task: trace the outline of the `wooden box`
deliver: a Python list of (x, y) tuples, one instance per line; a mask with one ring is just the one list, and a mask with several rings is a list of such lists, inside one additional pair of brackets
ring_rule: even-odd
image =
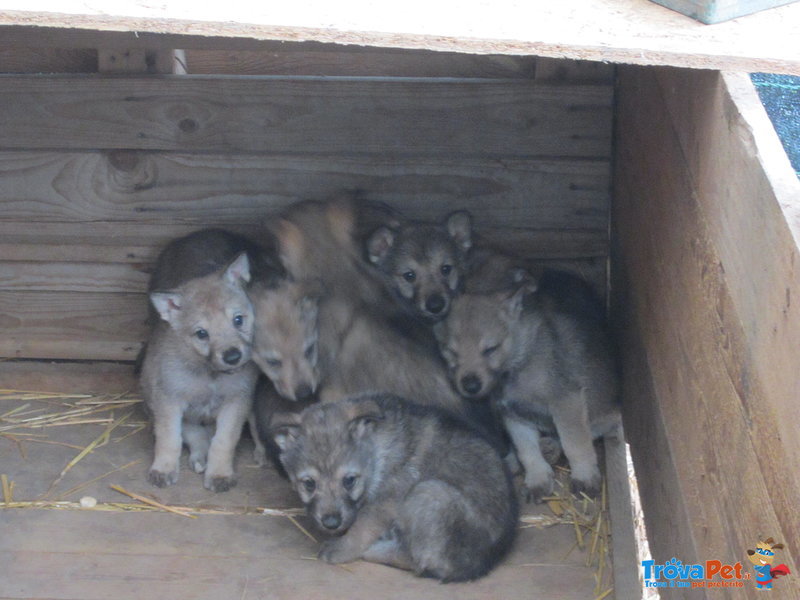
[[(113, 393), (132, 385), (131, 366), (145, 336), (146, 281), (157, 251), (172, 237), (212, 224), (252, 233), (268, 215), (294, 201), (356, 188), (417, 218), (434, 219), (455, 208), (468, 208), (485, 238), (506, 249), (581, 272), (606, 296), (622, 352), (624, 421), (639, 484), (654, 561), (742, 563), (750, 573), (746, 550), (768, 536), (788, 545), (779, 557), (794, 573), (776, 582), (782, 598), (800, 598), (798, 580), (800, 421), (800, 266), (800, 185), (744, 71), (800, 72), (800, 53), (792, 27), (800, 4), (751, 16), (748, 24), (723, 24), (710, 36), (702, 27), (645, 0), (586, 2), (519, 15), (515, 3), (473, 8), (466, 30), (442, 16), (418, 27), (400, 21), (389, 28), (368, 11), (330, 14), (322, 4), (244, 22), (202, 14), (203, 21), (182, 21), (163, 7), (121, 15), (0, 12), (0, 223), (0, 389), (87, 390), (100, 383)], [(236, 514), (182, 527), (162, 514), (150, 516), (161, 537), (122, 540), (118, 516), (96, 517), (77, 512), (54, 544), (77, 544), (54, 553), (46, 541), (66, 518), (4, 509), (0, 502), (0, 524), (14, 535), (0, 535), (0, 580), (8, 597), (124, 597), (134, 564), (151, 597), (293, 597), (294, 585), (307, 597), (444, 597), (452, 588), (437, 590), (404, 574), (384, 583), (368, 566), (324, 575), (298, 558), (278, 560), (265, 577), (258, 558), (226, 532), (258, 545), (259, 539)], [(531, 557), (512, 566), (533, 571), (457, 588), (461, 597), (477, 599), (539, 593), (574, 598), (576, 566), (549, 555), (547, 536), (524, 547)], [(630, 548), (630, 510), (624, 485), (613, 493), (616, 598), (627, 600), (642, 592), (641, 566)], [(670, 597), (758, 597), (752, 580), (739, 589), (669, 589)], [(0, 439), (0, 474), (14, 451), (16, 473), (38, 467), (19, 456), (14, 441)], [(294, 531), (290, 525), (264, 542), (275, 554)], [(52, 447), (55, 475), (75, 451)], [(748, 34), (774, 25), (770, 39), (756, 45)], [(175, 502), (204, 501), (179, 490)], [(167, 535), (180, 541), (182, 554), (171, 547)], [(51, 562), (59, 582), (44, 576)], [(144, 467), (126, 477), (140, 483)], [(262, 501), (243, 495), (242, 506)]]

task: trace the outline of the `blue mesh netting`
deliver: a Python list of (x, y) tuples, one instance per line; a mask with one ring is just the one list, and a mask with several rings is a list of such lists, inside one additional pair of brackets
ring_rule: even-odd
[(751, 78), (758, 92), (760, 98), (782, 142), (796, 173), (800, 178), (800, 76), (753, 73)]

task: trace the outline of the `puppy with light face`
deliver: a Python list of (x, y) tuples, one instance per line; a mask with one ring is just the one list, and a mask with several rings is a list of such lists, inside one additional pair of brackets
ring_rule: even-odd
[(273, 383), (277, 392), (288, 400), (307, 400), (317, 392), (320, 380), (318, 316), (321, 286), (318, 282), (297, 282), (287, 278), (276, 287), (254, 285), (249, 292), (255, 309), (256, 322), (253, 346), (253, 360)]
[(457, 211), (448, 216), (443, 223), (435, 225), (414, 224), (394, 229), (383, 227), (376, 230), (367, 241), (367, 252), (370, 262), (376, 266), (383, 275), (387, 285), (413, 313), (429, 321), (438, 321), (448, 314), (451, 301), (461, 287), (465, 271), (466, 254), (472, 246), (471, 231), (471, 216), (465, 211)]
[[(204, 474), (204, 487), (214, 491), (226, 491), (236, 484), (233, 459), (243, 425), (250, 415), (258, 370), (250, 361), (254, 327), (253, 308), (244, 288), (250, 280), (250, 261), (248, 255), (235, 249), (244, 245), (235, 235), (215, 230), (197, 232), (170, 244), (159, 258), (150, 288), (150, 300), (157, 316), (144, 353), (140, 382), (145, 404), (152, 416), (155, 438), (155, 456), (147, 478), (155, 486), (163, 487), (177, 483), (183, 444), (189, 447), (189, 464), (194, 471)], [(263, 455), (263, 448), (258, 443), (256, 452)], [(157, 288), (172, 284), (168, 291)]]
[(222, 272), (191, 280), (176, 289), (169, 291), (155, 291), (150, 294), (150, 299), (161, 318), (203, 358), (213, 370), (230, 373), (250, 361), (253, 336), (253, 308), (243, 288), (250, 280), (249, 260), (246, 253), (241, 253)]

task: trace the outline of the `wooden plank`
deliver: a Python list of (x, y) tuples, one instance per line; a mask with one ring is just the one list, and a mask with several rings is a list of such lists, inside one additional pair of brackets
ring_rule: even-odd
[[(343, 190), (361, 189), (369, 199), (384, 202), (418, 219), (439, 219), (453, 209), (469, 209), (480, 228), (507, 226), (536, 229), (606, 230), (610, 182), (608, 161), (460, 159), (437, 157), (358, 157), (256, 156), (198, 155), (115, 151), (107, 153), (0, 152), (0, 222), (83, 222), (130, 221), (182, 225), (256, 224), (299, 198), (325, 198)], [(29, 233), (6, 228), (3, 235)]]
[(614, 594), (616, 599), (642, 597), (642, 583), (638, 575), (640, 567), (637, 551), (633, 520), (633, 508), (626, 456), (626, 443), (622, 427), (614, 435), (605, 435), (603, 442), (611, 533), (611, 548), (613, 560)]
[(267, 51), (190, 49), (185, 52), (188, 72), (192, 74), (219, 74), (293, 76), (364, 76), (399, 77), (501, 78), (532, 79), (538, 65), (536, 57), (505, 56), (501, 55), (487, 56), (417, 50), (387, 52), (383, 49)]
[(412, 154), (511, 157), (580, 157), (603, 158), (609, 157), (612, 90), (610, 86), (562, 86), (521, 81), (405, 79), (368, 80), (160, 76), (115, 78), (70, 76), (46, 77), (8, 75), (0, 78), (0, 147), (7, 149), (138, 149), (218, 152), (248, 152), (380, 155), (384, 159)]
[[(624, 69), (621, 74), (617, 176), (620, 183), (614, 217), (620, 245), (621, 266), (631, 286), (630, 327), (640, 339), (652, 380), (656, 409), (630, 412), (626, 423), (638, 472), (656, 472), (665, 460), (677, 473), (678, 489), (657, 485), (641, 486), (650, 540), (655, 559), (662, 563), (675, 555), (685, 562), (710, 558), (747, 564), (744, 550), (762, 536), (797, 539), (797, 508), (784, 500), (797, 497), (796, 479), (779, 465), (792, 464), (793, 440), (781, 440), (778, 429), (783, 417), (772, 410), (778, 400), (768, 380), (781, 370), (772, 365), (767, 375), (753, 353), (746, 314), (740, 308), (735, 272), (747, 254), (756, 254), (773, 242), (768, 231), (760, 230), (761, 243), (750, 247), (748, 239), (740, 239), (741, 256), (727, 256), (721, 244), (721, 221), (710, 208), (716, 201), (709, 189), (695, 186), (694, 165), (681, 146), (679, 130), (704, 123), (697, 135), (708, 136), (718, 120), (729, 144), (743, 144), (729, 125), (735, 114), (720, 111), (702, 85), (689, 87), (673, 79), (670, 94), (696, 98), (696, 118), (673, 120), (653, 70)], [(692, 546), (676, 547), (673, 523), (654, 520), (647, 510), (649, 506), (685, 507)], [(662, 431), (668, 443), (667, 456), (653, 455), (651, 430)], [(798, 583), (781, 580), (781, 594), (788, 598), (800, 598)], [(730, 219), (743, 218), (728, 194), (724, 196)], [(791, 548), (780, 557), (789, 565), (797, 563)], [(712, 73), (697, 73), (698, 82), (718, 76)], [(744, 587), (747, 597), (757, 597), (755, 587)], [(632, 420), (632, 413), (649, 418), (644, 422)], [(652, 419), (661, 414), (661, 423)]]
[(57, 293), (0, 291), (0, 324), (2, 331), (0, 338), (0, 357), (30, 357), (79, 360), (84, 359), (133, 360), (139, 351), (140, 343), (146, 336), (145, 322), (147, 310), (147, 300), (145, 294)]
[[(170, 240), (197, 230), (200, 226), (193, 226), (164, 224), (160, 225), (121, 222), (81, 223), (38, 223), (0, 222), (0, 256), (11, 265), (20, 262), (50, 263), (54, 262), (131, 264), (130, 268), (123, 269), (111, 277), (120, 280), (119, 285), (127, 286), (140, 277), (132, 272), (146, 273), (160, 250)], [(487, 228), (478, 226), (477, 230), (481, 237), (497, 248), (527, 257), (553, 260), (588, 259), (605, 260), (608, 254), (608, 241), (601, 231), (585, 230), (541, 230), (499, 227)], [(224, 224), (227, 229), (262, 240), (263, 230), (259, 225), (248, 227)], [(37, 278), (31, 266), (21, 268), (27, 273), (22, 276), (29, 281)], [(116, 231), (115, 237), (110, 237), (102, 231)], [(24, 228), (30, 231), (19, 233)]]
[(532, 55), (650, 65), (663, 64), (695, 68), (800, 73), (800, 48), (797, 44), (800, 6), (796, 3), (710, 28), (647, 0), (574, 0), (570, 2), (528, 3), (511, 0), (460, 2), (449, 0), (432, 7), (429, 1), (411, 0), (401, 9), (388, 14), (383, 7), (361, 2), (330, 3), (323, 0), (306, 0), (277, 6), (208, 4), (202, 7), (179, 0), (161, 5), (135, 0), (116, 7), (90, 8), (77, 0), (59, 3), (55, 13), (48, 1), (7, 0), (0, 16), (0, 24), (7, 27), (2, 36), (13, 44), (76, 44), (83, 47), (101, 47), (95, 40), (102, 37), (106, 47), (132, 47), (159, 41), (170, 48), (257, 48), (260, 43), (309, 41), (356, 46), (372, 46), (489, 54)]
[(147, 289), (148, 274), (149, 268), (142, 265), (131, 264), (52, 262), (0, 262), (0, 289), (10, 291), (91, 291), (111, 293), (121, 292), (126, 293), (140, 293)]
[[(293, 600), (299, 597), (362, 600), (389, 597), (399, 600), (444, 600), (452, 597), (453, 588), (430, 578), (416, 577), (405, 571), (359, 561), (341, 567), (312, 560), (318, 547), (285, 518), (262, 516), (205, 516), (193, 521), (166, 514), (17, 510), (2, 515), (9, 532), (0, 543), (0, 575), (7, 584), (0, 594), (7, 598), (42, 598), (65, 600), (147, 599), (158, 600), (215, 600), (220, 598)], [(592, 570), (584, 565), (585, 556), (577, 551), (563, 559), (575, 537), (569, 526), (550, 528), (546, 537), (537, 529), (522, 529), (511, 555), (485, 578), (457, 587), (462, 600), (484, 600), (497, 597), (497, 589), (517, 597), (545, 597), (550, 594), (564, 600), (581, 600), (592, 597), (594, 582)]]
[(24, 390), (41, 392), (87, 394), (120, 394), (137, 389), (137, 380), (133, 373), (133, 366), (128, 363), (94, 361), (90, 362), (51, 362), (24, 360), (2, 360), (0, 364), (0, 385), (3, 389)]
[[(795, 265), (800, 237), (800, 184), (749, 79), (731, 76), (725, 79), (666, 70), (658, 72), (658, 81), (673, 120), (683, 126), (676, 129), (706, 218), (716, 225), (708, 232), (718, 251), (730, 292), (732, 305), (743, 325), (743, 344), (750, 364), (746, 370), (734, 362), (727, 367), (742, 378), (738, 382), (743, 408), (756, 434), (754, 442), (780, 522), (790, 540), (800, 536), (800, 512), (795, 501), (800, 493), (800, 477), (795, 473), (785, 473), (780, 464), (800, 464), (800, 444), (790, 423), (800, 421), (800, 381), (797, 377), (800, 362), (794, 349), (800, 336), (800, 307), (792, 300), (800, 297), (800, 271)], [(726, 118), (709, 119), (708, 115), (721, 114)]]
[(6, 46), (4, 43), (0, 48), (0, 73), (92, 73), (97, 71), (97, 51), (88, 49), (22, 47)]

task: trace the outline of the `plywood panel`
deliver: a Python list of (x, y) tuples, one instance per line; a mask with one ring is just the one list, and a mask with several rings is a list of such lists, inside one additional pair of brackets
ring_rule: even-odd
[(502, 157), (608, 157), (612, 90), (607, 86), (563, 86), (516, 81), (470, 80), (382, 80), (209, 78), (180, 76), (110, 78), (65, 76), (61, 77), (9, 76), (0, 77), (0, 147), (8, 149), (138, 149), (219, 152), (280, 152), (324, 154), (380, 154), (383, 158), (418, 154), (432, 156), (444, 154)]
[[(621, 318), (640, 342), (652, 380), (653, 395), (627, 400), (655, 403), (649, 407), (626, 406), (628, 432), (638, 470), (666, 474), (676, 487), (651, 485), (642, 488), (650, 542), (656, 559), (663, 562), (674, 556), (684, 561), (709, 559), (746, 562), (745, 550), (761, 536), (796, 540), (797, 510), (783, 499), (797, 496), (793, 475), (776, 473), (777, 465), (791, 464), (792, 440), (782, 444), (776, 430), (781, 417), (768, 409), (778, 398), (765, 382), (773, 376), (762, 370), (749, 345), (749, 324), (739, 306), (736, 273), (746, 256), (775, 241), (762, 229), (763, 242), (754, 248), (741, 239), (742, 256), (724, 254), (720, 234), (724, 221), (710, 209), (718, 192), (696, 185), (694, 165), (681, 148), (681, 127), (693, 128), (691, 119), (672, 119), (654, 70), (622, 69), (620, 91), (618, 181), (614, 218), (619, 246), (619, 264), (630, 287), (630, 314)], [(728, 144), (742, 144), (728, 124), (735, 113), (722, 111), (702, 89), (714, 90), (714, 72), (693, 75), (709, 87), (672, 81), (666, 96), (696, 97), (705, 123), (723, 122)], [(786, 598), (800, 598), (800, 588), (787, 578), (778, 582)], [(727, 195), (725, 213), (730, 219), (745, 218)], [(675, 507), (675, 518), (662, 521), (653, 518), (664, 506)], [(786, 564), (795, 565), (791, 549), (780, 557)], [(689, 530), (676, 535), (672, 530), (685, 521)], [(743, 588), (748, 597), (757, 597), (753, 586)], [(685, 547), (672, 545), (689, 537)], [(667, 440), (667, 446), (653, 444), (660, 439)], [(677, 482), (670, 477), (674, 468)]]
[(77, 44), (87, 48), (87, 40), (103, 39), (106, 47), (152, 47), (159, 43), (168, 48), (254, 48), (301, 41), (321, 42), (342, 47), (373, 46), (487, 54), (532, 55), (650, 65), (664, 64), (696, 68), (800, 73), (800, 49), (796, 43), (800, 7), (797, 3), (710, 28), (647, 0), (572, 0), (568, 2), (522, 2), (515, 0), (480, 2), (412, 0), (389, 11), (379, 3), (309, 0), (269, 5), (254, 3), (196, 5), (185, 0), (159, 4), (136, 0), (117, 5), (115, 9), (89, 7), (77, 0), (59, 2), (55, 13), (49, 0), (8, 0), (0, 17), (0, 24), (9, 28), (2, 35), (12, 43)]

